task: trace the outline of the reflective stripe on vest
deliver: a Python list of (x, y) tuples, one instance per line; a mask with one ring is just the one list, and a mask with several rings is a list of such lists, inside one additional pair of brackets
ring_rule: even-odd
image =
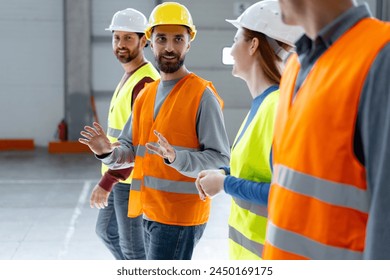
[[(108, 115), (108, 122), (107, 135), (111, 143), (117, 142), (119, 136), (122, 130), (131, 114), (132, 94), (135, 86), (145, 77), (149, 77), (155, 80), (159, 78), (159, 74), (152, 64), (148, 62), (135, 71), (127, 80), (121, 88), (120, 82), (118, 85), (111, 99), (109, 112)], [(119, 182), (130, 184), (131, 182), (131, 175), (125, 180)], [(103, 163), (102, 165), (101, 171), (103, 175), (108, 169)]]
[[(247, 238), (234, 228), (230, 226), (229, 227), (229, 241), (232, 242), (233, 240), (233, 244), (228, 245), (232, 246), (234, 254), (234, 255), (238, 254), (242, 256), (242, 255), (249, 256), (246, 258), (241, 258), (244, 259), (261, 259), (261, 255), (263, 250), (263, 245), (260, 243), (255, 242)], [(252, 253), (253, 254), (247, 254), (249, 253), (242, 250), (248, 250), (248, 251)], [(241, 251), (239, 252), (236, 251)]]
[[(279, 97), (279, 89), (269, 94), (260, 105), (253, 119), (238, 142), (237, 139), (242, 132), (248, 117), (244, 120), (238, 133), (231, 152), (231, 157), (230, 164), (232, 176), (256, 182), (271, 183), (271, 170), (269, 160), (273, 134), (274, 121)], [(229, 221), (229, 228), (237, 233), (229, 237), (233, 242), (229, 242), (229, 257), (232, 259), (260, 259), (262, 254), (262, 245), (265, 241), (267, 216), (268, 214), (266, 206), (262, 206), (234, 197), (233, 197)], [(243, 236), (241, 238), (232, 240), (232, 237)]]
[(284, 230), (277, 227), (271, 222), (268, 222), (267, 227), (267, 233), (269, 236), (266, 241), (274, 246), (280, 248), (294, 254), (304, 256), (311, 259), (323, 260), (324, 259), (333, 260), (346, 259), (357, 260), (362, 258), (362, 253), (357, 251), (353, 251), (332, 246), (327, 246), (316, 241), (305, 237), (305, 236), (294, 233), (290, 231)]
[[(145, 143), (155, 143), (157, 138), (153, 131), (158, 130), (176, 150), (199, 151), (201, 147), (196, 133), (198, 111), (200, 102), (206, 87), (210, 88), (218, 100), (220, 99), (211, 83), (202, 79), (192, 73), (178, 81), (166, 98), (161, 107), (158, 114), (154, 120), (154, 103), (160, 81), (148, 84), (142, 94), (138, 97), (133, 109), (133, 125), (132, 129), (133, 145), (137, 147), (133, 177), (137, 185), (130, 191), (129, 208), (128, 216), (134, 217), (143, 212), (148, 218), (154, 221), (166, 224), (184, 226), (198, 225), (207, 222), (210, 209), (210, 199), (205, 202), (200, 200), (194, 183), (195, 178), (187, 177), (165, 163), (160, 156), (145, 150)], [(141, 183), (138, 190), (138, 182)]]
[(147, 148), (143, 145), (137, 145), (136, 154), (136, 156), (143, 157), (144, 157), (146, 152), (147, 152)]
[(236, 197), (233, 197), (233, 201), (241, 208), (249, 211), (259, 216), (267, 217), (268, 215), (267, 207), (265, 206), (257, 205), (241, 199)]
[(370, 194), (367, 186), (366, 171), (363, 165), (358, 161), (354, 152), (354, 138), (360, 98), (369, 70), (383, 46), (390, 42), (390, 25), (373, 18), (366, 18), (361, 20), (333, 43), (318, 59), (293, 100), (295, 84), (300, 68), (297, 54), (291, 56), (284, 72), (280, 86), (281, 96), (275, 128), (273, 147), (274, 177), (270, 191), (268, 209), (269, 221), (263, 255), (263, 259), (360, 259), (365, 251), (366, 228), (369, 217), (370, 201)]
[(117, 129), (116, 129), (109, 127), (107, 130), (107, 136), (108, 136), (112, 138), (116, 138), (117, 139), (122, 131), (123, 130)]
[(142, 184), (141, 180), (137, 179), (135, 179), (133, 178), (131, 186), (131, 190), (138, 191), (142, 190), (141, 189), (141, 184)]
[(274, 183), (280, 186), (303, 195), (309, 196), (330, 204), (338, 206), (351, 208), (363, 212), (368, 213), (369, 209), (369, 196), (365, 190), (361, 190), (354, 186), (329, 181), (295, 171), (283, 165), (275, 165), (274, 174)]
[(194, 194), (198, 195), (198, 192), (194, 183), (195, 182), (189, 182), (175, 181), (164, 179), (160, 179), (155, 177), (149, 176), (144, 176), (143, 181), (144, 186), (156, 190), (174, 193), (183, 194)]

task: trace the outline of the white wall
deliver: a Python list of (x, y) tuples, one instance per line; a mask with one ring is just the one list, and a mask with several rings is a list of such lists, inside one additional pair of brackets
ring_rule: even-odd
[(1, 106), (0, 115), (0, 138), (32, 138), (40, 145), (46, 145), (55, 132), (57, 124), (62, 118), (64, 111), (64, 98), (63, 79), (64, 71), (63, 52), (62, 1), (46, 0), (17, 0), (9, 1), (1, 0), (0, 5), (0, 102)]

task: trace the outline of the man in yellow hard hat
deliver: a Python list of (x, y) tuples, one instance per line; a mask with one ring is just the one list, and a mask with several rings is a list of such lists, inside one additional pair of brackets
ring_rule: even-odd
[[(110, 26), (105, 30), (112, 31), (112, 45), (114, 54), (120, 63), (125, 72), (112, 97), (108, 117), (108, 126), (107, 135), (110, 142), (115, 143), (131, 113), (133, 104), (138, 94), (145, 84), (159, 78), (159, 74), (152, 64), (145, 59), (143, 50), (147, 43), (144, 33), (147, 22), (146, 17), (140, 12), (134, 9), (129, 8), (115, 13)], [(130, 219), (127, 215), (131, 177), (125, 179), (132, 170), (129, 168), (120, 172), (128, 174), (124, 176), (116, 170), (107, 170), (106, 166), (102, 164), (102, 172), (103, 176), (92, 192), (90, 200), (90, 206), (100, 209), (96, 225), (96, 232), (115, 258), (123, 260), (132, 259), (146, 259), (142, 226), (142, 215)], [(113, 176), (116, 183), (118, 177), (122, 179), (112, 188)]]
[(223, 103), (212, 84), (187, 70), (184, 64), (185, 56), (190, 48), (190, 42), (195, 38), (196, 30), (189, 12), (185, 6), (174, 2), (166, 2), (155, 7), (150, 16), (145, 35), (150, 41), (157, 65), (160, 70), (161, 79), (147, 85), (138, 98), (134, 106), (132, 115), (118, 139), (119, 143), (111, 144), (105, 136), (103, 129), (97, 123), (80, 133), (86, 138), (80, 138), (80, 142), (88, 145), (103, 162), (113, 168), (122, 168), (135, 163), (129, 206), (129, 217), (135, 217), (143, 213), (144, 221), (145, 244), (147, 259), (191, 259), (194, 247), (202, 236), (210, 212), (210, 200), (201, 201), (194, 183), (198, 173), (203, 169), (214, 168), (229, 163), (229, 144), (225, 129), (222, 112)]

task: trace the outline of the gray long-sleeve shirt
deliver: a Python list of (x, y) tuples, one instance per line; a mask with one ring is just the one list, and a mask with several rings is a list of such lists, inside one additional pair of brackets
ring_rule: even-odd
[[(206, 88), (201, 99), (197, 115), (197, 125), (196, 130), (200, 146), (200, 151), (179, 150), (175, 148), (176, 156), (175, 161), (169, 165), (184, 175), (190, 177), (196, 178), (198, 173), (204, 169), (218, 168), (220, 166), (228, 164), (230, 152), (229, 143), (225, 128), (222, 111), (216, 98), (209, 88)], [(121, 145), (106, 157), (102, 159), (103, 163), (114, 169), (118, 169), (130, 166), (134, 160), (135, 156), (135, 152), (132, 139), (132, 118), (130, 117), (118, 139)], [(173, 88), (180, 79), (178, 80), (164, 81), (160, 81), (157, 91), (154, 110), (154, 117), (155, 119), (163, 103)]]
[[(354, 141), (354, 152), (361, 163), (365, 166), (367, 174), (367, 183), (371, 198), (368, 224), (366, 230), (366, 237), (364, 259), (390, 259), (390, 140), (390, 44), (388, 43), (378, 54), (367, 75), (361, 95), (358, 111)], [(313, 40), (304, 35), (296, 44), (301, 68), (295, 87), (295, 94), (300, 87), (317, 60), (338, 38), (363, 18), (370, 17), (370, 12), (366, 4), (350, 9), (320, 31), (317, 37)]]

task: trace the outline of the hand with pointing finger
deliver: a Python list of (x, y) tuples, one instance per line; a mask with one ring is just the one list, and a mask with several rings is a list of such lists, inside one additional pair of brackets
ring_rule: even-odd
[(175, 159), (176, 155), (174, 148), (170, 145), (165, 137), (161, 134), (158, 131), (154, 130), (154, 134), (158, 137), (157, 146), (154, 145), (150, 143), (146, 143), (146, 148), (151, 151), (157, 154), (163, 158), (168, 160), (171, 164)]
[(83, 144), (87, 145), (91, 150), (91, 151), (97, 155), (100, 155), (110, 153), (117, 147), (120, 146), (120, 142), (111, 143), (107, 137), (101, 125), (94, 121), (93, 126), (95, 127), (85, 126), (83, 131), (79, 132), (85, 138), (79, 138), (78, 141)]

